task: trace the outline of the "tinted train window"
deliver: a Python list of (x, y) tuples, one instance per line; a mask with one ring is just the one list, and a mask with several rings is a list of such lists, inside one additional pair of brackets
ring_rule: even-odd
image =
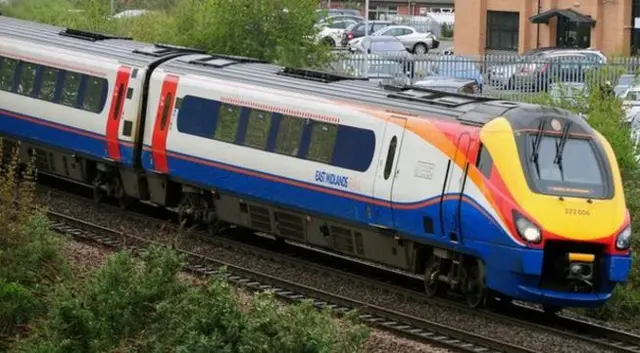
[(222, 104), (219, 111), (215, 133), (215, 139), (228, 142), (234, 142), (236, 138), (237, 129), (240, 116), (241, 112), (241, 108), (236, 106), (226, 104)]
[(376, 147), (376, 140), (374, 132), (370, 130), (362, 129), (350, 126), (340, 125), (338, 128), (332, 160), (331, 164), (338, 167), (363, 172), (367, 170), (371, 165)]
[(17, 92), (18, 94), (27, 95), (32, 95), (34, 90), (36, 74), (37, 73), (38, 65), (27, 63), (23, 63), (20, 72), (20, 77), (18, 81)]
[(106, 79), (97, 77), (87, 76), (86, 79), (86, 84), (84, 92), (83, 109), (93, 112), (98, 113), (102, 111), (104, 103), (105, 93), (105, 89), (107, 85)]
[(0, 89), (9, 91), (12, 90), (15, 75), (15, 71), (17, 66), (17, 60), (6, 58), (2, 58), (2, 60), (0, 63)]
[(38, 98), (48, 101), (53, 101), (55, 94), (56, 85), (58, 73), (58, 70), (53, 68), (47, 67), (43, 67), (42, 71), (41, 80), (41, 84), (39, 93)]
[(276, 140), (275, 152), (279, 153), (294, 156), (298, 155), (303, 128), (304, 120), (300, 118), (283, 115), (281, 119)]
[(387, 158), (384, 169), (384, 179), (386, 180), (390, 177), (391, 173), (396, 150), (397, 142), (397, 138), (398, 137), (394, 136), (392, 138), (388, 149)]
[[(583, 196), (598, 197), (605, 197), (605, 181), (594, 149), (588, 139), (568, 138), (563, 150), (561, 164), (555, 162), (557, 147), (561, 137), (544, 136), (541, 141), (538, 153), (538, 164), (529, 157), (530, 170), (536, 184), (544, 191), (555, 193), (565, 190), (572, 195), (582, 189)], [(536, 136), (530, 136), (531, 142)]]
[(177, 128), (179, 132), (192, 135), (210, 139), (214, 139), (214, 131), (216, 126), (217, 116), (216, 112), (221, 108), (219, 102), (198, 97), (186, 95), (183, 100), (178, 114), (177, 123)]
[(476, 164), (478, 168), (481, 172), (486, 178), (490, 178), (491, 173), (493, 166), (493, 162), (491, 157), (485, 146), (481, 145), (479, 154), (478, 159)]
[(327, 163), (331, 162), (338, 130), (336, 125), (327, 124), (318, 122), (314, 122), (312, 126), (311, 139), (307, 155), (307, 159), (320, 162)]
[(67, 71), (64, 76), (61, 99), (61, 104), (73, 107), (75, 107), (77, 103), (79, 85), (80, 83), (80, 74), (73, 72)]
[(251, 110), (247, 124), (247, 128), (244, 143), (245, 145), (261, 149), (265, 149), (268, 138), (271, 122), (271, 113), (259, 110)]

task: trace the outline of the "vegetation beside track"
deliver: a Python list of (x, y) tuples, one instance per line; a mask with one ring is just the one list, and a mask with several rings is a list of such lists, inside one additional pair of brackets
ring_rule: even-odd
[(79, 276), (65, 254), (65, 240), (51, 233), (44, 210), (31, 208), (35, 203), (35, 179), (32, 167), (18, 171), (16, 150), (6, 154), (10, 159), (0, 168), (0, 351), (32, 353), (151, 352), (169, 351), (182, 352), (310, 352), (361, 352), (369, 330), (357, 322), (358, 314), (353, 312), (336, 321), (329, 311), (320, 312), (308, 302), (297, 305), (281, 306), (270, 293), (261, 293), (247, 300), (219, 276), (205, 282), (192, 283), (178, 276), (184, 260), (173, 251), (157, 247), (140, 259), (127, 252), (120, 252), (110, 257), (103, 266), (86, 276)]
[[(331, 55), (325, 46), (314, 43), (311, 39), (317, 30), (313, 26), (316, 16), (317, 0), (283, 0), (274, 2), (270, 0), (132, 0), (131, 8), (153, 8), (154, 12), (140, 17), (116, 20), (110, 19), (110, 6), (108, 1), (94, 0), (21, 0), (15, 4), (1, 10), (7, 15), (47, 23), (89, 30), (129, 35), (138, 40), (176, 44), (203, 49), (212, 52), (250, 56), (288, 65), (319, 65), (327, 62)], [(568, 99), (553, 99), (547, 94), (525, 96), (531, 102), (566, 108), (587, 115), (590, 123), (608, 139), (616, 153), (624, 180), (625, 194), (634, 232), (632, 248), (638, 249), (640, 241), (637, 231), (640, 227), (640, 170), (635, 160), (636, 150), (630, 138), (631, 129), (624, 119), (625, 115), (619, 99), (603, 96), (597, 84), (589, 80), (591, 89), (589, 94)], [(589, 315), (602, 319), (621, 320), (640, 326), (640, 267), (635, 265), (627, 284), (618, 287), (610, 303), (601, 309), (584, 311)], [(116, 1), (116, 12), (125, 9), (120, 2)], [(636, 261), (639, 257), (637, 251), (633, 256)], [(606, 75), (594, 75), (594, 77), (609, 77)]]

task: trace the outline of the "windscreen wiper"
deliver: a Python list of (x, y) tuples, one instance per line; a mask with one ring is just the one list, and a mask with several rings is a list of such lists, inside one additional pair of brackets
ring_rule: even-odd
[(531, 159), (536, 167), (536, 171), (539, 178), (540, 177), (540, 173), (538, 160), (539, 154), (539, 150), (541, 143), (542, 136), (546, 125), (546, 119), (540, 122), (538, 128), (535, 140), (533, 142), (533, 149)]
[(554, 164), (558, 164), (558, 166), (560, 173), (561, 177), (563, 178), (562, 160), (563, 152), (566, 142), (568, 138), (569, 130), (572, 123), (568, 122), (565, 126), (560, 141), (556, 141), (556, 155), (554, 159)]

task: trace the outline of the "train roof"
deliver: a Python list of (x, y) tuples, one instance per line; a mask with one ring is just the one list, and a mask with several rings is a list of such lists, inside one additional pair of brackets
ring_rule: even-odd
[(170, 72), (192, 74), (294, 92), (314, 95), (332, 99), (363, 103), (402, 114), (428, 116), (436, 118), (454, 119), (461, 123), (473, 125), (483, 125), (495, 118), (515, 109), (519, 110), (531, 117), (539, 117), (546, 109), (538, 105), (501, 100), (487, 97), (439, 91), (431, 89), (413, 86), (396, 87), (390, 86), (382, 87), (367, 80), (326, 72), (303, 69), (287, 68), (251, 58), (223, 55), (207, 55), (196, 54), (178, 57), (164, 63), (158, 67)]
[(131, 38), (71, 29), (28, 21), (0, 15), (0, 37), (4, 36), (25, 41), (98, 56), (117, 60), (123, 63), (139, 66), (147, 66), (156, 60), (186, 53), (200, 53), (204, 51), (176, 46), (157, 44), (152, 44), (134, 41)]
[(153, 44), (135, 41), (130, 38), (71, 29), (7, 17), (0, 14), (0, 37), (5, 36), (16, 39), (117, 60), (121, 63), (143, 67), (154, 66), (164, 61), (159, 68), (178, 73), (188, 73), (226, 80), (334, 99), (366, 104), (400, 114), (457, 120), (462, 124), (483, 125), (495, 118), (506, 115), (516, 116), (522, 122), (545, 115), (562, 115), (573, 120), (583, 120), (567, 111), (531, 104), (501, 100), (487, 97), (439, 91), (415, 86), (397, 87), (387, 86), (383, 88), (368, 80), (326, 72), (303, 69), (286, 68), (257, 59), (225, 55), (209, 55), (198, 49), (162, 44)]

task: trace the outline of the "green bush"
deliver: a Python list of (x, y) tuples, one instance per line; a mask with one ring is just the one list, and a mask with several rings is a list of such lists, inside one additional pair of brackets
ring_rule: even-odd
[(454, 26), (446, 23), (442, 23), (444, 24), (441, 24), (441, 28), (440, 37), (442, 38), (446, 38), (448, 39), (453, 38), (454, 34)]
[[(329, 48), (314, 41), (319, 30), (313, 26), (319, 16), (316, 12), (317, 0), (283, 0), (279, 1), (263, 0), (190, 0), (149, 2), (139, 1), (151, 6), (152, 12), (135, 18), (111, 19), (109, 1), (89, 0), (79, 2), (75, 5), (66, 0), (22, 0), (4, 10), (7, 15), (35, 21), (86, 30), (132, 36), (136, 40), (154, 43), (170, 43), (199, 49), (214, 53), (253, 57), (290, 66), (321, 66), (329, 62), (331, 55)], [(238, 16), (229, 14), (243, 14)], [(72, 9), (82, 12), (70, 11)]]
[(21, 337), (26, 332), (25, 328), (34, 319), (46, 311), (49, 292), (68, 274), (61, 252), (61, 240), (50, 233), (47, 220), (40, 212), (33, 208), (35, 183), (33, 161), (25, 168), (20, 168), (18, 164), (18, 144), (10, 148), (0, 139), (0, 156), (5, 157), (0, 168), (0, 350), (5, 349), (10, 340)]
[(269, 293), (254, 297), (250, 309), (243, 310), (228, 283), (221, 277), (212, 278), (205, 286), (195, 286), (176, 278), (181, 266), (180, 258), (170, 251), (156, 248), (143, 257), (141, 262), (135, 260), (129, 253), (123, 252), (111, 258), (104, 267), (96, 272), (87, 280), (62, 286), (55, 294), (51, 311), (47, 318), (37, 329), (33, 336), (19, 347), (19, 351), (33, 353), (81, 353), (115, 351), (156, 352), (166, 351), (187, 352), (283, 352), (358, 352), (367, 336), (367, 329), (353, 321), (354, 315), (337, 325), (328, 312), (318, 312), (311, 304), (280, 307)]

